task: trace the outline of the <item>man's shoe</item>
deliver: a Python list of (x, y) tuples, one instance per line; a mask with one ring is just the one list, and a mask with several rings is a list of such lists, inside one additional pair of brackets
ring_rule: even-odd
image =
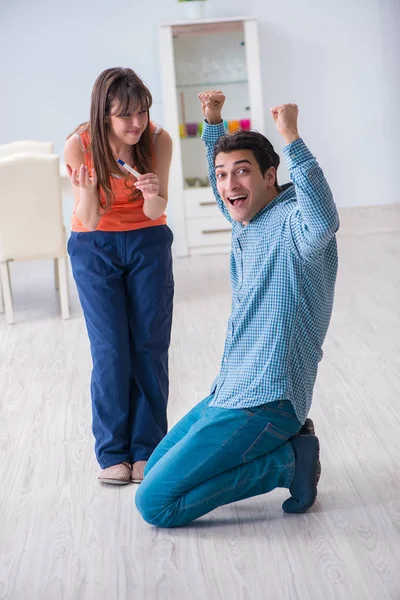
[(314, 435), (298, 435), (293, 437), (289, 440), (293, 448), (295, 456), (295, 471), (290, 489), (291, 497), (283, 503), (282, 508), (286, 513), (305, 513), (314, 503), (317, 496), (317, 486), (320, 478), (321, 470), (321, 466), (319, 458), (319, 439)]
[(309, 418), (307, 418), (304, 424), (301, 428), (298, 434), (299, 435), (311, 435), (315, 436), (315, 430), (313, 421)]

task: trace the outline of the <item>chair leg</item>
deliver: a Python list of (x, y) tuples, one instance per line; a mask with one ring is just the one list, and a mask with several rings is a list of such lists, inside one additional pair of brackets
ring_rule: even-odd
[(14, 323), (12, 302), (11, 291), (10, 276), (9, 267), (7, 262), (0, 262), (0, 273), (1, 281), (4, 297), (4, 302), (6, 318), (7, 323), (10, 324)]
[(54, 279), (55, 289), (58, 290), (59, 290), (59, 272), (58, 263), (58, 259), (55, 258), (54, 261)]
[(9, 284), (10, 290), (11, 298), (13, 297), (12, 284), (10, 272), (10, 262), (12, 261), (7, 261), (7, 268)]
[(60, 299), (62, 319), (69, 319), (70, 317), (69, 305), (68, 288), (68, 278), (67, 261), (65, 257), (56, 259), (58, 266), (59, 288)]

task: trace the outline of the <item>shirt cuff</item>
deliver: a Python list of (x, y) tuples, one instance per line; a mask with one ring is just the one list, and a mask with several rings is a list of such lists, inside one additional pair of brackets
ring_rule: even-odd
[(286, 159), (288, 168), (290, 170), (309, 160), (314, 160), (314, 157), (302, 139), (300, 138), (288, 145), (283, 148), (282, 152)]
[(208, 142), (214, 142), (220, 137), (226, 133), (226, 132), (223, 120), (218, 124), (211, 124), (204, 120), (203, 123), (202, 137), (203, 141)]

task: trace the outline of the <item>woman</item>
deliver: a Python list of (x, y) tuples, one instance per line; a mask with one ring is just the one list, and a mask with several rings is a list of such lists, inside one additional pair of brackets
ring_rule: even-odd
[[(168, 357), (172, 316), (173, 286), (171, 247), (173, 235), (166, 223), (167, 188), (172, 151), (172, 143), (169, 134), (150, 120), (149, 112), (152, 102), (151, 93), (132, 69), (110, 68), (100, 74), (93, 87), (89, 122), (81, 125), (65, 144), (65, 160), (73, 188), (74, 208), (68, 250), (90, 340), (93, 367), (91, 385), (92, 406), (96, 456), (102, 469), (99, 479), (103, 483), (125, 484), (131, 481), (140, 483), (146, 461), (167, 431)], [(136, 178), (118, 164), (118, 159), (141, 174)]]

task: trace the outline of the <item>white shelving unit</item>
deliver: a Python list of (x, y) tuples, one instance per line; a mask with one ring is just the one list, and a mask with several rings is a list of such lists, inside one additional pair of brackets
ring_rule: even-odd
[(264, 113), (261, 81), (257, 21), (252, 18), (236, 18), (183, 22), (162, 25), (159, 30), (162, 94), (165, 127), (172, 137), (174, 148), (171, 167), (169, 194), (168, 218), (175, 237), (175, 254), (181, 256), (228, 251), (230, 246), (230, 225), (219, 211), (208, 183), (204, 147), (199, 134), (187, 136), (186, 132), (201, 127), (202, 116), (197, 94), (207, 89), (221, 89), (227, 96), (223, 117), (233, 127), (242, 121), (250, 119), (250, 128), (264, 132)]

